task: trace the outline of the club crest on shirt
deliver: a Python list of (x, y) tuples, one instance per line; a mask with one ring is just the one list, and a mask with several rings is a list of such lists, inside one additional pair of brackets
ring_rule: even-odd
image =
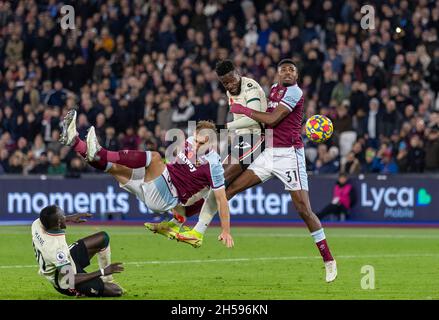
[(278, 88), (273, 88), (270, 93), (270, 100), (275, 101), (280, 101), (284, 95), (286, 90), (285, 88), (281, 88), (277, 89)]

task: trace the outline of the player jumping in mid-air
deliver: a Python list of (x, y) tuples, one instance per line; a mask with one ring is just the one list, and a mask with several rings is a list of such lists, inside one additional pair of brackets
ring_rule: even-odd
[[(247, 170), (229, 185), (226, 190), (227, 198), (230, 199), (239, 192), (266, 181), (274, 176), (281, 180), (290, 194), (293, 202), (299, 214), (306, 224), (317, 246), (325, 264), (327, 283), (335, 280), (337, 273), (336, 262), (333, 258), (327, 243), (325, 234), (320, 221), (311, 208), (308, 192), (308, 181), (306, 169), (304, 150), (301, 134), (301, 130), (303, 114), (303, 93), (297, 84), (298, 74), (297, 67), (291, 59), (284, 59), (278, 63), (278, 74), (279, 82), (273, 85), (270, 92), (267, 112), (259, 112), (235, 103), (231, 108), (231, 113), (242, 114), (266, 125), (268, 129), (271, 129), (273, 138), (271, 148), (268, 144), (260, 156), (249, 166)], [(191, 233), (195, 239), (196, 235), (193, 231), (188, 231), (184, 234)], [(212, 211), (217, 209), (213, 207)]]
[[(225, 127), (235, 133), (228, 156), (223, 160), (224, 175), (226, 187), (245, 171), (250, 164), (261, 154), (264, 149), (264, 138), (261, 124), (258, 122), (244, 115), (238, 114), (233, 114), (233, 121), (227, 123)], [(241, 75), (230, 60), (224, 60), (217, 63), (215, 70), (218, 78), (226, 90), (229, 106), (231, 107), (235, 104), (244, 105), (252, 110), (265, 112), (267, 108), (267, 103), (265, 94), (262, 88), (255, 80)], [(150, 230), (166, 236), (172, 239), (179, 233), (179, 238), (195, 247), (201, 246), (204, 232), (215, 215), (216, 210), (212, 213), (211, 207), (216, 207), (214, 194), (210, 193), (206, 198), (206, 201), (202, 200), (192, 206), (186, 207), (186, 216), (190, 216), (194, 214), (200, 213), (199, 220), (192, 232), (188, 233), (180, 232), (182, 224), (185, 220), (178, 217), (178, 213), (174, 213), (174, 219), (157, 223), (145, 223), (146, 227)], [(191, 234), (195, 233), (195, 237)]]
[(176, 162), (166, 165), (158, 152), (148, 151), (124, 150), (115, 152), (106, 150), (99, 145), (93, 125), (88, 132), (86, 142), (82, 141), (78, 136), (76, 128), (76, 111), (71, 109), (65, 117), (63, 123), (63, 129), (60, 139), (61, 143), (70, 146), (83, 157), (95, 168), (111, 174), (119, 183), (120, 187), (133, 194), (149, 208), (156, 212), (167, 212), (174, 209), (184, 214), (182, 207), (192, 205), (212, 191), (221, 221), (222, 231), (218, 238), (228, 247), (233, 247), (233, 239), (230, 233), (230, 221), (229, 208), (224, 186), (224, 171), (218, 154), (211, 146), (214, 142), (209, 140), (209, 133), (216, 130), (215, 125), (207, 121), (201, 121), (197, 124), (193, 141), (186, 141), (186, 150), (178, 152)]
[[(118, 273), (124, 270), (121, 263), (111, 264), (110, 238), (106, 232), (99, 232), (79, 240), (74, 243), (69, 247), (66, 242), (65, 234), (66, 222), (73, 222), (78, 223), (87, 221), (83, 218), (91, 217), (91, 214), (78, 214), (65, 216), (63, 211), (57, 206), (52, 205), (43, 208), (38, 219), (34, 221), (31, 228), (33, 245), (37, 261), (39, 265), (39, 274), (47, 278), (57, 291), (65, 295), (72, 296), (111, 297), (117, 297), (122, 295), (123, 289), (113, 282), (112, 273)], [(84, 270), (90, 263), (90, 259), (97, 254), (100, 271), (88, 273)]]

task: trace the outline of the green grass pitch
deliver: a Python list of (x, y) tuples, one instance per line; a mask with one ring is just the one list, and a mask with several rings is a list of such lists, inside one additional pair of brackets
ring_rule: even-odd
[[(336, 282), (328, 284), (324, 281), (324, 267), (313, 241), (305, 228), (232, 228), (236, 247), (228, 250), (216, 240), (219, 228), (208, 229), (202, 248), (195, 249), (188, 245), (168, 240), (162, 236), (153, 234), (141, 227), (121, 227), (69, 226), (67, 230), (68, 243), (97, 231), (105, 230), (110, 234), (113, 262), (121, 261), (125, 263), (125, 272), (114, 277), (128, 291), (121, 299), (163, 299), (167, 300), (182, 299), (439, 299), (439, 233), (433, 229), (412, 229), (326, 228), (328, 242), (337, 261), (339, 274)], [(0, 227), (0, 299), (77, 299), (59, 295), (44, 278), (39, 276), (31, 244), (30, 226)], [(362, 271), (364, 265), (373, 266), (375, 273), (375, 289), (361, 289)], [(97, 263), (95, 257), (87, 271), (97, 271)]]

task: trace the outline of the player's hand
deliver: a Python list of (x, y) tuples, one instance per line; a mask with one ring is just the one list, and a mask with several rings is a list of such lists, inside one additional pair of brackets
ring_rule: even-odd
[(234, 246), (234, 242), (233, 238), (230, 233), (223, 231), (222, 232), (218, 237), (218, 240), (223, 242), (222, 243), (228, 248), (232, 248)]
[(67, 222), (82, 223), (87, 221), (86, 217), (87, 218), (93, 217), (92, 216), (92, 214), (88, 213), (79, 213), (67, 216), (66, 215), (66, 220)]
[(122, 263), (116, 262), (118, 263), (113, 263), (104, 268), (104, 274), (105, 276), (110, 275), (116, 273), (120, 273), (125, 270)]

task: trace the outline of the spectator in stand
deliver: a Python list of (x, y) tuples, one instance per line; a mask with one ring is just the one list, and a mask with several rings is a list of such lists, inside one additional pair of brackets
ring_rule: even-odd
[[(84, 138), (90, 125), (97, 125), (99, 138), (114, 146), (122, 144), (129, 126), (136, 132), (143, 126), (154, 140), (142, 138), (141, 147), (148, 145), (162, 151), (166, 145), (165, 132), (177, 123), (183, 128), (184, 118), (172, 118), (179, 113), (179, 102), (183, 96), (194, 105), (191, 120), (205, 119), (224, 124), (228, 115), (227, 101), (223, 87), (218, 82), (213, 67), (218, 60), (232, 58), (243, 75), (255, 78), (267, 94), (276, 79), (276, 65), (281, 58), (292, 58), (297, 64), (300, 76), (299, 84), (303, 89), (305, 114), (327, 114), (335, 123), (336, 136), (351, 126), (361, 144), (360, 148), (354, 143), (352, 150), (366, 171), (365, 149), (376, 153), (391, 138), (393, 156), (399, 164), (407, 162), (411, 138), (415, 133), (420, 137), (425, 153), (424, 170), (438, 172), (439, 165), (436, 160), (437, 146), (432, 113), (439, 111), (439, 55), (437, 29), (439, 3), (432, 1), (392, 1), (392, 7), (376, 7), (376, 32), (361, 32), (359, 6), (352, 1), (284, 1), (264, 2), (247, 0), (239, 4), (198, 1), (163, 2), (159, 5), (150, 1), (82, 1), (74, 3), (77, 25), (75, 32), (66, 34), (57, 23), (61, 17), (58, 5), (52, 1), (18, 0), (5, 2), (0, 17), (0, 135), (7, 133), (3, 145), (8, 151), (8, 164), (15, 151), (20, 138), (27, 139), (31, 151), (37, 135), (41, 135), (47, 147), (52, 141), (52, 132), (59, 129), (59, 119), (71, 108), (79, 105), (78, 126), (80, 137)], [(339, 107), (349, 99), (348, 115)], [(397, 21), (407, 21), (399, 25), (403, 32), (393, 32)], [(327, 146), (339, 147), (339, 141), (333, 138)], [(113, 127), (114, 132), (107, 140), (106, 127)], [(60, 159), (70, 166), (71, 157), (67, 156)], [(317, 160), (323, 161), (319, 158), (308, 164), (314, 168)], [(403, 143), (407, 145), (406, 149), (395, 148)]]
[(393, 174), (398, 173), (398, 166), (393, 158), (393, 157), (392, 153), (390, 149), (388, 149), (387, 145), (383, 144), (380, 148), (372, 162), (372, 172), (380, 173), (385, 174)]
[(66, 164), (61, 162), (60, 156), (58, 154), (54, 154), (51, 159), (50, 162), (50, 164), (48, 168), (48, 174), (51, 175), (65, 175), (67, 171)]
[(356, 175), (360, 173), (361, 173), (361, 166), (360, 162), (355, 156), (354, 152), (350, 151), (346, 157), (346, 161), (342, 164), (341, 168), (341, 172), (345, 173), (349, 175)]
[(39, 157), (35, 158), (38, 160), (35, 160), (35, 164), (30, 170), (28, 173), (31, 174), (39, 174), (43, 175), (48, 173), (49, 164), (48, 159), (48, 157), (46, 152), (42, 152)]
[(419, 136), (415, 134), (411, 137), (410, 141), (410, 145), (407, 156), (408, 168), (408, 172), (413, 173), (423, 173), (425, 166), (425, 151), (423, 148), (423, 143)]
[(333, 192), (333, 197), (330, 204), (323, 208), (317, 215), (321, 219), (322, 219), (329, 215), (333, 215), (337, 216), (338, 220), (343, 221), (347, 218), (345, 217), (350, 214), (350, 210), (355, 204), (356, 200), (356, 196), (355, 191), (353, 185), (349, 182), (347, 173), (340, 173), (337, 181), (334, 187)]

